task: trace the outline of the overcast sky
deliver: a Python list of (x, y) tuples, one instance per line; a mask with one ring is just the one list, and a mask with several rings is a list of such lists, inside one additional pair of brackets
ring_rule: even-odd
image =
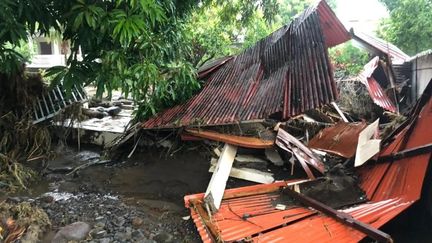
[(372, 33), (375, 29), (380, 19), (382, 18), (389, 17), (386, 8), (377, 0), (336, 0), (337, 4), (336, 14), (348, 29), (354, 26), (354, 30), (360, 30), (366, 32)]

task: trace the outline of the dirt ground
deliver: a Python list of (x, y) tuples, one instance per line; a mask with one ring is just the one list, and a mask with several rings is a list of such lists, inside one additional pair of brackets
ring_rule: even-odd
[[(163, 149), (158, 152), (149, 149), (138, 152), (129, 160), (125, 162), (117, 161), (101, 165), (96, 165), (88, 167), (68, 175), (72, 168), (93, 160), (97, 161), (104, 160), (100, 156), (100, 149), (92, 147), (87, 147), (79, 151), (73, 148), (61, 148), (59, 155), (55, 160), (49, 162), (43, 181), (34, 184), (28, 193), (9, 196), (9, 200), (30, 200), (45, 210), (52, 221), (52, 231), (46, 234), (43, 242), (50, 242), (56, 231), (63, 226), (78, 221), (87, 221), (97, 230), (87, 242), (200, 242), (200, 239), (183, 201), (184, 195), (204, 192), (210, 179), (211, 175), (208, 171), (210, 158), (209, 151), (202, 146), (198, 145), (186, 148), (170, 157)], [(393, 236), (396, 242), (432, 242), (431, 228), (424, 220), (420, 222), (419, 217), (423, 209), (418, 205), (385, 227), (384, 231)], [(234, 179), (230, 179), (227, 187), (234, 187), (250, 185), (251, 183)], [(142, 219), (143, 223), (137, 226), (133, 223), (136, 218)], [(53, 202), (45, 198), (52, 196), (60, 200)], [(69, 199), (61, 201), (62, 197)]]

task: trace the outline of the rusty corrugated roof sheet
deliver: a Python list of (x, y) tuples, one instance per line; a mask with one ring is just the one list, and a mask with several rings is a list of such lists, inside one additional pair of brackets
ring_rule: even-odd
[(396, 112), (397, 108), (392, 101), (387, 95), (386, 93), (374, 77), (373, 74), (380, 64), (379, 56), (376, 56), (368, 63), (364, 67), (363, 72), (359, 76), (361, 81), (366, 87), (374, 103), (383, 108), (387, 110), (392, 112)]
[[(350, 38), (348, 33), (327, 4), (323, 1), (309, 8), (289, 25), (284, 26), (242, 53), (227, 60), (222, 59), (225, 63), (218, 62), (202, 72), (208, 79), (201, 92), (184, 104), (167, 110), (143, 123), (143, 128), (168, 128), (193, 125), (216, 125), (237, 123), (241, 121), (247, 121), (267, 118), (272, 115), (279, 113), (279, 117), (285, 119), (309, 109), (321, 106), (334, 100), (337, 94), (327, 50), (328, 47), (344, 42)], [(212, 68), (217, 68), (215, 72), (207, 72)]]
[[(255, 242), (357, 242), (366, 237), (363, 233), (340, 223), (333, 219), (308, 208), (298, 207), (288, 208), (284, 210), (276, 210), (275, 204), (284, 202), (285, 198), (281, 196), (280, 189), (286, 186), (287, 182), (280, 182), (267, 185), (262, 185), (226, 190), (220, 211), (215, 214), (210, 218), (204, 210), (202, 200), (203, 194), (185, 196), (186, 207), (190, 208), (193, 219), (204, 242), (249, 240)], [(360, 168), (361, 187), (371, 201), (341, 210), (358, 220), (377, 228), (382, 226), (398, 215), (420, 198), (423, 184), (428, 165), (432, 158), (431, 153), (429, 152), (404, 158), (394, 161), (364, 166)], [(429, 128), (432, 117), (432, 80), (411, 114), (410, 119), (405, 122), (393, 138), (380, 153), (380, 157), (432, 143), (432, 133)]]
[(202, 79), (208, 76), (208, 75), (216, 70), (232, 58), (232, 56), (225, 56), (227, 57), (222, 57), (209, 61), (205, 63), (197, 70), (199, 79)]
[(390, 43), (384, 40), (374, 36), (361, 32), (354, 32), (354, 30), (351, 30), (352, 37), (356, 41), (370, 52), (371, 52), (375, 55), (381, 55), (390, 56), (392, 63), (397, 64), (402, 64), (410, 59), (410, 56), (405, 53), (397, 47)]
[(358, 140), (359, 133), (368, 125), (364, 122), (358, 123), (350, 123), (340, 122), (335, 125), (324, 129), (319, 132), (314, 138), (310, 140), (308, 146), (311, 148), (320, 150), (339, 155), (346, 158), (350, 158), (354, 156), (356, 151)]

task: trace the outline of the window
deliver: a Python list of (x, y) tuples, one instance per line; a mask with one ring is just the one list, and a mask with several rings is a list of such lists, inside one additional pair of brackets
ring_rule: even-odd
[(39, 46), (40, 54), (43, 55), (49, 55), (53, 54), (52, 46), (51, 43), (45, 41), (41, 41), (40, 43), (39, 41)]

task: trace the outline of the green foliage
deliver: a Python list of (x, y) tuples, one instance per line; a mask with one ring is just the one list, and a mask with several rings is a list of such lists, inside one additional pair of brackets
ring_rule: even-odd
[(413, 55), (419, 52), (432, 48), (432, 42), (430, 41), (432, 37), (432, 1), (428, 0), (380, 0), (386, 5), (390, 12), (390, 19), (382, 21), (379, 33), (380, 36), (399, 47), (408, 54)]
[(335, 76), (348, 76), (350, 77), (358, 75), (362, 70), (364, 66), (369, 60), (368, 54), (364, 51), (352, 45), (352, 41), (345, 43), (333, 48), (329, 50), (330, 57), (335, 68)]
[[(0, 73), (18, 72), (28, 55), (23, 55), (18, 51), (20, 41), (27, 40), (28, 36), (37, 34), (50, 35), (53, 30), (61, 34), (63, 39), (70, 41), (71, 54), (68, 58), (66, 67), (54, 67), (45, 72), (54, 85), (61, 81), (68, 90), (74, 85), (85, 85), (94, 84), (98, 89), (97, 93), (100, 97), (105, 92), (110, 96), (112, 91), (121, 89), (126, 96), (132, 96), (140, 105), (137, 119), (143, 119), (154, 114), (164, 108), (183, 102), (199, 90), (200, 84), (196, 77), (196, 67), (213, 58), (236, 53), (242, 49), (248, 47), (278, 27), (289, 22), (291, 18), (309, 4), (309, 0), (224, 0), (220, 1), (210, 0), (199, 1), (195, 0), (115, 0), (111, 1), (89, 0), (2, 0), (0, 4)], [(278, 14), (279, 6), (291, 6)], [(237, 45), (241, 39), (245, 40), (244, 45)], [(80, 60), (80, 51), (84, 54)]]

